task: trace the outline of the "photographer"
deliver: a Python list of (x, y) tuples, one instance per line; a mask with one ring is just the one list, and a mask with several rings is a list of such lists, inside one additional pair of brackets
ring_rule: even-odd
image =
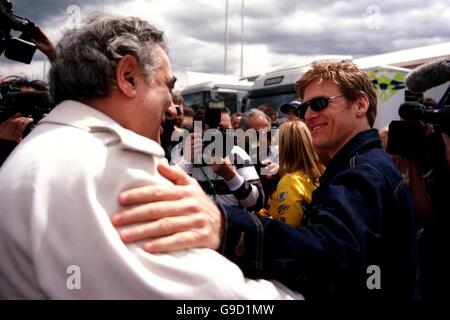
[[(33, 94), (20, 96), (20, 94), (14, 97), (15, 93), (37, 91), (45, 92), (48, 96), (48, 86), (43, 82), (38, 80), (30, 81), (24, 77), (16, 76), (11, 76), (0, 80), (0, 166), (26, 134), (32, 123), (37, 123), (44, 114), (35, 111), (43, 101), (47, 108), (50, 102), (45, 95), (35, 95), (33, 101)], [(0, 0), (0, 55), (3, 54), (7, 58), (16, 61), (28, 64), (32, 61), (34, 53), (38, 49), (47, 56), (50, 62), (56, 61), (56, 51), (53, 44), (41, 29), (28, 19), (17, 16), (13, 13), (12, 4), (6, 0)], [(20, 110), (30, 110), (35, 107), (34, 118), (29, 114), (23, 114)], [(13, 29), (22, 33), (19, 38), (14, 37), (10, 34)], [(24, 103), (29, 105), (19, 105)], [(33, 108), (30, 104), (34, 104)]]
[[(420, 228), (418, 235), (420, 270), (420, 285), (422, 298), (427, 301), (443, 301), (448, 295), (447, 291), (450, 284), (450, 278), (447, 273), (450, 265), (446, 256), (449, 241), (448, 230), (450, 223), (448, 196), (448, 186), (450, 179), (449, 151), (448, 138), (450, 131), (450, 85), (445, 94), (437, 104), (427, 98), (414, 102), (406, 102), (399, 107), (399, 116), (406, 121), (393, 121), (389, 126), (388, 152), (405, 158), (408, 163), (408, 178), (411, 191), (417, 211), (417, 215)], [(423, 93), (429, 89), (450, 81), (450, 59), (440, 59), (421, 66), (410, 73), (406, 79), (407, 88), (416, 93)]]
[[(36, 122), (41, 119), (34, 119), (28, 114), (22, 114), (19, 112), (15, 112), (5, 120), (0, 120), (0, 167), (12, 151), (22, 139), (27, 129), (34, 122)], [(46, 83), (39, 80), (29, 81), (26, 77), (16, 76), (11, 76), (4, 78), (0, 85), (1, 88), (6, 88), (7, 91), (30, 92), (34, 92), (39, 91), (48, 93), (49, 89)], [(19, 110), (21, 106), (12, 106), (13, 109)], [(1, 98), (0, 103), (0, 107), (4, 109), (3, 103)], [(4, 93), (2, 92), (2, 98)], [(2, 111), (0, 115), (3, 115)]]
[[(446, 256), (449, 241), (448, 230), (450, 223), (448, 196), (450, 177), (450, 164), (449, 157), (450, 149), (448, 133), (442, 132), (436, 135), (436, 139), (441, 146), (437, 161), (426, 175), (422, 180), (420, 175), (423, 171), (422, 167), (417, 167), (418, 175), (417, 183), (411, 183), (411, 189), (414, 198), (422, 199), (427, 210), (422, 216), (423, 231), (419, 240), (419, 250), (421, 266), (421, 278), (420, 282), (423, 298), (430, 301), (444, 301), (444, 298), (448, 296), (447, 290), (450, 285), (450, 278), (447, 273), (450, 265)], [(413, 190), (422, 187), (427, 192), (421, 195)]]
[[(225, 150), (221, 156), (213, 155), (214, 159), (208, 159), (206, 162), (204, 155), (200, 161), (195, 161), (198, 159), (196, 151), (201, 151), (202, 156), (205, 146), (202, 137), (206, 130), (219, 128), (219, 131), (223, 132), (222, 139), (226, 140), (225, 130), (231, 129), (231, 119), (227, 108), (221, 108), (216, 116), (212, 116), (217, 120), (210, 119), (208, 108), (205, 112), (200, 111), (194, 116), (194, 120), (201, 121), (203, 131), (201, 136), (195, 132), (190, 135), (186, 142), (189, 147), (185, 148), (183, 155), (177, 163), (183, 170), (197, 180), (207, 194), (215, 200), (222, 204), (227, 205), (246, 208), (250, 211), (256, 211), (262, 208), (265, 196), (257, 171), (253, 165), (249, 156), (243, 149), (238, 146), (234, 145), (229, 152)], [(219, 122), (218, 126), (211, 122)], [(224, 140), (222, 144), (227, 144)]]

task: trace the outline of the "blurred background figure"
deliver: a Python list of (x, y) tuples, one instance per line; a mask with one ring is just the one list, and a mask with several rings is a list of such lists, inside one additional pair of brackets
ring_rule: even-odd
[(181, 167), (184, 171), (196, 179), (202, 188), (211, 198), (220, 203), (226, 205), (246, 208), (250, 211), (257, 211), (261, 209), (265, 202), (265, 196), (261, 182), (257, 172), (249, 156), (244, 149), (236, 145), (229, 150), (225, 150), (221, 155), (213, 154), (211, 159), (205, 159), (210, 156), (205, 154), (204, 150), (207, 145), (203, 138), (203, 134), (207, 129), (219, 129), (222, 133), (222, 138), (226, 140), (226, 130), (231, 128), (231, 120), (229, 108), (224, 107), (220, 109), (220, 122), (217, 127), (209, 125), (210, 122), (208, 118), (209, 113), (207, 109), (201, 108), (197, 109), (194, 115), (194, 122), (201, 121), (203, 133), (199, 136), (197, 132), (191, 133), (185, 143), (191, 147), (181, 149), (182, 156), (176, 156), (172, 157), (172, 163), (176, 164)]
[(176, 127), (181, 128), (183, 127), (184, 115), (185, 103), (180, 91), (177, 91), (173, 90), (172, 93), (172, 99), (176, 109), (176, 121), (175, 123)]
[(242, 117), (242, 113), (240, 112), (236, 112), (231, 115), (231, 121), (232, 129), (236, 130), (237, 129), (240, 127), (240, 122)]
[[(278, 138), (276, 134), (272, 138), (272, 132), (278, 130), (271, 130), (271, 119), (263, 112), (257, 109), (251, 109), (243, 114), (240, 125), (240, 128), (245, 131), (249, 129), (253, 129), (257, 131), (258, 135), (257, 146), (248, 146), (249, 149), (258, 151), (254, 152), (248, 151), (257, 171), (260, 175), (261, 182), (266, 195), (272, 194), (278, 184), (279, 178), (278, 171), (279, 157)], [(260, 151), (261, 146), (266, 146), (267, 150)], [(267, 207), (267, 202), (268, 198), (266, 196), (264, 207)], [(263, 167), (266, 174), (261, 174)], [(262, 155), (266, 155), (266, 157), (261, 158)]]
[(181, 126), (181, 128), (183, 128), (187, 130), (187, 131), (191, 131), (193, 127), (193, 120), (194, 112), (192, 108), (188, 106), (185, 106), (183, 112), (183, 120)]
[(264, 104), (260, 106), (257, 109), (263, 112), (270, 118), (271, 122), (271, 127), (274, 128), (278, 128), (279, 124), (280, 125), (278, 117), (278, 113), (275, 106), (274, 106), (270, 104)]
[(306, 110), (305, 109), (303, 113), (301, 110), (301, 103), (299, 100), (295, 100), (288, 103), (283, 104), (280, 108), (280, 111), (286, 114), (287, 114), (287, 120), (285, 121), (293, 121), (304, 120), (304, 115), (305, 117)]
[[(48, 94), (49, 90), (48, 85), (44, 82), (40, 80), (35, 80), (31, 81), (24, 76), (15, 75), (4, 78), (0, 83), (0, 89), (2, 98), (0, 102), (0, 167), (12, 151), (27, 133), (31, 130), (30, 126), (33, 122), (37, 123), (45, 113), (40, 113), (36, 111), (40, 107), (42, 96), (29, 94), (23, 95), (17, 95), (21, 92), (40, 92), (46, 94), (47, 99), (45, 107), (49, 107), (51, 102)], [(27, 110), (22, 112), (27, 114), (12, 111)], [(33, 97), (39, 100), (40, 101), (33, 101)], [(9, 97), (15, 97), (10, 100)]]
[(173, 103), (175, 107), (176, 114), (166, 111), (164, 123), (162, 125), (162, 131), (160, 134), (161, 145), (165, 152), (165, 157), (171, 162), (172, 148), (180, 141), (172, 141), (172, 136), (175, 131), (179, 132), (178, 136), (182, 136), (182, 130), (180, 127), (183, 121), (184, 116), (183, 115), (184, 107), (184, 103), (182, 95), (177, 91), (172, 91), (171, 94)]

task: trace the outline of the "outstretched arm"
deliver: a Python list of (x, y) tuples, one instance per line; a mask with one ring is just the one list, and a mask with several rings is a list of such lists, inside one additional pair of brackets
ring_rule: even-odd
[(47, 56), (50, 62), (54, 61), (56, 57), (56, 50), (53, 44), (43, 31), (39, 28), (41, 27), (36, 26), (36, 27), (33, 34), (32, 35), (31, 41), (36, 45), (39, 50)]

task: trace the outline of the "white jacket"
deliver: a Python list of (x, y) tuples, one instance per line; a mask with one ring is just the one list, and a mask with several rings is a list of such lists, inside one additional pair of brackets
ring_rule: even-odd
[(143, 251), (137, 244), (125, 245), (120, 239), (116, 229), (110, 222), (110, 216), (121, 209), (117, 200), (119, 191), (146, 183), (171, 184), (156, 172), (157, 162), (165, 161), (163, 149), (155, 142), (123, 128), (111, 118), (95, 109), (74, 101), (65, 101), (56, 107), (13, 152), (0, 170), (0, 298), (67, 299), (302, 299), (301, 295), (274, 281), (246, 279), (238, 267), (215, 251), (207, 249), (193, 249), (164, 254), (150, 254)]

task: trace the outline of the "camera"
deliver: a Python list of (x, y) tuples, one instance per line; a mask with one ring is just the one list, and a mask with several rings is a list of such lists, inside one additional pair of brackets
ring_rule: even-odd
[[(8, 0), (0, 0), (0, 55), (4, 53), (5, 58), (12, 60), (28, 64), (32, 61), (33, 56), (37, 48), (35, 44), (30, 41), (36, 29), (36, 27), (34, 23), (25, 18), (20, 17), (13, 14), (12, 5)], [(18, 38), (11, 36), (11, 30), (15, 30), (23, 33)]]
[(13, 115), (19, 113), (23, 116), (28, 116), (33, 118), (33, 123), (37, 123), (43, 116), (51, 111), (55, 105), (47, 91), (29, 91), (21, 92), (19, 88), (14, 87), (8, 84), (0, 84), (0, 123), (5, 121)]
[[(230, 155), (233, 147), (235, 143), (235, 137), (232, 129), (222, 127), (220, 124), (221, 120), (221, 115), (226, 109), (225, 102), (221, 100), (212, 99), (207, 101), (205, 111), (204, 122), (208, 127), (209, 132), (204, 133), (203, 137), (204, 145), (204, 149), (211, 148), (215, 151), (212, 155), (216, 155), (223, 158)], [(221, 154), (216, 154), (217, 151), (222, 152)], [(219, 147), (219, 151), (218, 149), (213, 147)], [(211, 144), (215, 143), (213, 146)]]
[(427, 105), (417, 102), (406, 102), (399, 107), (399, 116), (405, 121), (392, 121), (389, 126), (387, 151), (391, 154), (398, 155), (407, 158), (413, 157), (424, 160), (427, 157), (438, 158), (442, 153), (444, 147), (440, 136), (442, 132), (450, 136), (450, 85), (445, 94), (439, 103), (434, 106)]
[(398, 112), (400, 117), (407, 121), (392, 121), (389, 126), (387, 151), (392, 154), (402, 156), (406, 158), (411, 157), (422, 159), (429, 157), (433, 160), (438, 160), (443, 157), (443, 152), (445, 148), (441, 137), (441, 133), (450, 134), (450, 86), (448, 86), (444, 94), (438, 103), (429, 103), (426, 99), (422, 99), (416, 94), (422, 94), (427, 90), (446, 83), (450, 80), (450, 59), (446, 58), (442, 58), (432, 61), (420, 66), (409, 73), (405, 80), (407, 88), (411, 91), (406, 102), (401, 105)]

